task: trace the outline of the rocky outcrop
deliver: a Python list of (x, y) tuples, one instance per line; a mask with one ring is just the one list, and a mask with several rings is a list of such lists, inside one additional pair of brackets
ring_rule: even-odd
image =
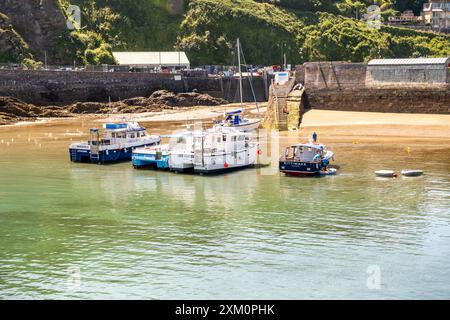
[(72, 115), (64, 108), (62, 107), (56, 107), (52, 106), (44, 108), (34, 106), (34, 105), (26, 103), (18, 99), (10, 97), (0, 97), (0, 125), (2, 125), (18, 121), (33, 119), (40, 117), (68, 117)]
[(32, 58), (27, 44), (22, 38), (13, 28), (10, 22), (8, 17), (0, 12), (0, 61), (11, 62), (16, 62), (21, 61), (26, 58)]
[(165, 109), (200, 106), (213, 106), (227, 104), (228, 101), (218, 98), (213, 97), (207, 94), (201, 94), (196, 92), (175, 94), (175, 93), (165, 90), (154, 91), (149, 97), (137, 97), (116, 102), (107, 103), (89, 102), (79, 102), (69, 106), (67, 109), (70, 113), (79, 114), (98, 114), (109, 113), (112, 111), (122, 113), (132, 113), (158, 111)]
[(58, 38), (65, 29), (65, 18), (57, 0), (0, 0), (0, 12), (9, 17), (9, 21), (13, 28), (28, 45), (35, 58), (43, 62), (47, 53), (48, 63), (58, 64), (69, 63), (71, 62), (65, 61), (65, 57), (58, 53), (55, 47)]
[(150, 97), (139, 97), (110, 103), (88, 102), (81, 103), (81, 102), (66, 106), (36, 106), (11, 97), (0, 97), (0, 125), (18, 121), (34, 119), (41, 117), (70, 117), (79, 114), (97, 114), (120, 113), (127, 113), (150, 112), (183, 107), (202, 106), (211, 106), (229, 103), (223, 99), (211, 97), (207, 94), (202, 94), (193, 92), (177, 94), (164, 90), (154, 92)]

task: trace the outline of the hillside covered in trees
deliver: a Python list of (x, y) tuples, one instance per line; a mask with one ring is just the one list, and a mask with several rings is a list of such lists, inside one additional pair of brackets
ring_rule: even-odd
[[(370, 4), (381, 6), (383, 19), (407, 9), (412, 9), (418, 14), (425, 0), (343, 0), (339, 1), (323, 0), (116, 0), (42, 0), (53, 2), (59, 7), (62, 15), (67, 16), (66, 10), (70, 4), (78, 5), (82, 10), (82, 29), (78, 30), (61, 29), (51, 45), (55, 51), (55, 56), (63, 58), (70, 63), (74, 60), (83, 64), (113, 63), (111, 50), (168, 50), (179, 49), (187, 51), (193, 65), (214, 64), (232, 64), (234, 60), (234, 44), (237, 37), (241, 38), (248, 63), (256, 64), (281, 64), (283, 51), (292, 64), (313, 60), (339, 60), (359, 62), (378, 57), (409, 57), (450, 55), (450, 36), (441, 34), (384, 26), (379, 30), (369, 28), (361, 18)], [(24, 46), (14, 54), (0, 51), (0, 62), (19, 62), (33, 54), (33, 48), (26, 43), (15, 30), (14, 21), (7, 25), (8, 18), (4, 15), (2, 22), (9, 36), (15, 37), (17, 46)], [(5, 33), (0, 31), (0, 43)]]

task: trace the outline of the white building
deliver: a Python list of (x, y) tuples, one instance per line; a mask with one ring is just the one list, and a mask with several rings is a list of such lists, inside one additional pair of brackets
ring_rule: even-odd
[(368, 62), (366, 74), (366, 84), (385, 84), (408, 83), (450, 83), (450, 57), (442, 57), (440, 58), (417, 58), (395, 59), (375, 59)]
[(113, 52), (113, 56), (118, 65), (127, 66), (135, 68), (146, 68), (161, 69), (165, 68), (190, 69), (190, 63), (185, 52), (179, 51), (172, 52)]
[(439, 31), (446, 31), (450, 30), (450, 1), (434, 1), (432, 2), (424, 4), (422, 12), (423, 22), (427, 24), (431, 25), (432, 29)]

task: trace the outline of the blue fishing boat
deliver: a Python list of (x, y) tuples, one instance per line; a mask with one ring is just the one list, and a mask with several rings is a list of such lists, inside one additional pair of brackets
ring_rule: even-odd
[(138, 148), (133, 151), (132, 157), (132, 161), (133, 167), (137, 169), (141, 168), (145, 168), (160, 169), (165, 170), (169, 169), (169, 150), (168, 145), (161, 145), (163, 146), (158, 146)]
[(98, 128), (90, 129), (90, 136), (89, 141), (80, 143), (72, 143), (69, 148), (71, 162), (89, 162), (101, 164), (129, 160), (131, 160), (133, 149), (141, 147), (158, 145), (162, 139), (159, 136), (149, 135), (144, 127), (140, 126), (137, 122), (121, 122), (119, 123), (108, 123), (104, 124), (102, 134)]
[(297, 144), (290, 147), (286, 148), (285, 153), (279, 160), (279, 170), (288, 175), (303, 176), (326, 175), (331, 175), (336, 173), (336, 169), (330, 167), (330, 162), (334, 157), (334, 153), (331, 151), (326, 149), (326, 145), (315, 143), (306, 143), (304, 144)]

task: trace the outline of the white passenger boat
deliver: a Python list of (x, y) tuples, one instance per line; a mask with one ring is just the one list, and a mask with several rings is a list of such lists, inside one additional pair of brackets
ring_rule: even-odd
[(72, 162), (89, 162), (102, 164), (127, 160), (131, 160), (133, 149), (140, 147), (151, 146), (159, 144), (161, 140), (159, 136), (152, 135), (148, 135), (146, 129), (135, 122), (120, 122), (118, 123), (108, 123), (104, 124), (102, 134), (98, 128), (90, 129), (90, 136), (89, 141), (76, 143), (71, 144), (69, 148), (70, 158)]
[(216, 173), (249, 167), (256, 164), (258, 155), (258, 146), (257, 142), (253, 140), (253, 135), (230, 127), (224, 127), (220, 128), (216, 127), (199, 133), (194, 135), (194, 172), (203, 174)]
[(253, 139), (253, 135), (231, 127), (226, 127), (217, 126), (206, 130), (193, 130), (171, 136), (169, 147), (169, 166), (170, 170), (178, 172), (192, 171), (199, 174), (218, 173), (243, 168), (255, 165), (257, 161), (258, 151), (258, 144)]

